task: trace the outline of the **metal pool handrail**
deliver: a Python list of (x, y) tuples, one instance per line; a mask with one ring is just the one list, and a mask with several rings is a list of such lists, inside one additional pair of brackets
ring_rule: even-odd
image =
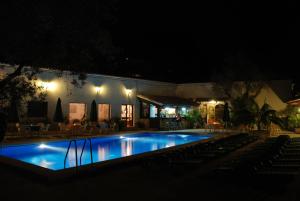
[(84, 142), (80, 156), (80, 167), (82, 163), (82, 157), (86, 143), (87, 139), (89, 141), (90, 145), (90, 152), (91, 164), (93, 164), (93, 160), (92, 149), (92, 145), (91, 138), (85, 138)]
[(76, 140), (70, 140), (68, 148), (65, 156), (64, 163), (64, 168), (66, 168), (66, 161), (70, 148), (70, 147), (72, 143), (73, 141), (75, 145), (75, 149), (76, 163), (76, 169), (78, 167), (78, 163), (77, 148), (77, 144)]

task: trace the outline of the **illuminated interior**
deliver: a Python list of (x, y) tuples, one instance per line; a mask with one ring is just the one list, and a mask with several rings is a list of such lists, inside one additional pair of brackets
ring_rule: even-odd
[(77, 121), (82, 121), (86, 116), (85, 117), (86, 111), (86, 104), (82, 103), (70, 103), (69, 106), (69, 122), (72, 123), (76, 120)]
[(162, 118), (175, 118), (176, 116), (176, 108), (172, 107), (166, 107), (162, 109), (160, 113)]
[(150, 118), (157, 118), (158, 116), (158, 109), (155, 105), (151, 104), (150, 105)]
[(206, 119), (206, 123), (209, 124), (219, 124), (221, 119), (222, 119), (223, 112), (224, 106), (223, 108), (224, 102), (225, 101), (219, 101), (212, 100), (208, 101), (205, 101), (201, 102), (200, 108), (200, 112), (203, 118)]
[(121, 107), (121, 120), (122, 120), (126, 122), (126, 126), (128, 127), (132, 127), (133, 125), (133, 105), (125, 104), (124, 103)]
[(98, 104), (98, 120), (101, 122), (105, 121), (109, 121), (110, 119), (111, 113), (111, 109), (110, 104)]

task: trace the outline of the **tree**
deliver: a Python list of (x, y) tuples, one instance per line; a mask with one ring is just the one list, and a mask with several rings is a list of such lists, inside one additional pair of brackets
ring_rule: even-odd
[(63, 112), (62, 111), (61, 100), (62, 99), (58, 98), (56, 106), (56, 108), (53, 120), (55, 122), (60, 123), (64, 122)]
[[(103, 72), (117, 64), (117, 56), (120, 50), (113, 45), (110, 31), (116, 19), (115, 14), (117, 7), (117, 0), (105, 0), (101, 1), (93, 0), (88, 3), (84, 2), (73, 2), (65, 1), (58, 4), (52, 1), (46, 2), (35, 2), (17, 1), (5, 2), (5, 5), (0, 5), (1, 9), (1, 14), (5, 16), (4, 21), (1, 21), (2, 31), (0, 55), (0, 62), (18, 66), (16, 70), (4, 79), (0, 81), (0, 90), (9, 82), (16, 77), (21, 75), (25, 66), (30, 66), (37, 70), (41, 67), (44, 67), (61, 70), (70, 70), (76, 72), (80, 75), (86, 72), (95, 72), (99, 71), (99, 66)], [(83, 76), (78, 76), (79, 80)]]
[[(34, 2), (22, 1), (0, 2), (0, 10), (3, 17), (0, 18), (1, 27), (0, 50), (0, 63), (15, 69), (0, 79), (0, 97), (1, 105), (7, 107), (12, 98), (16, 98), (17, 104), (21, 104), (24, 100), (30, 97), (37, 98), (36, 94), (38, 87), (33, 84), (34, 76), (41, 67), (60, 70), (69, 70), (76, 73), (74, 77), (78, 75), (78, 80), (84, 80), (86, 76), (83, 75), (88, 72), (104, 72), (118, 64), (118, 57), (120, 50), (114, 46), (110, 32), (112, 26), (116, 20), (115, 13), (117, 9), (117, 0), (92, 0), (87, 3), (86, 2), (64, 1), (59, 3), (52, 1), (45, 2), (39, 1)], [(79, 85), (75, 78), (72, 83), (77, 86)], [(27, 71), (27, 66), (32, 67)]]
[(258, 106), (253, 98), (249, 98), (245, 93), (244, 95), (233, 100), (232, 101), (232, 112), (233, 114), (232, 121), (235, 126), (243, 125), (250, 126), (254, 125), (256, 121), (256, 114), (258, 110)]
[(283, 116), (283, 120), (284, 126), (286, 129), (294, 131), (293, 130), (296, 128), (300, 128), (300, 114), (299, 107), (291, 105), (288, 105), (286, 109), (279, 114), (282, 116)]
[(282, 119), (278, 117), (275, 110), (271, 109), (270, 105), (266, 103), (264, 103), (264, 104), (260, 109), (258, 112), (257, 119), (257, 125), (259, 130), (261, 130), (262, 126), (263, 126), (269, 130), (270, 124), (273, 123), (280, 126), (282, 128), (284, 128), (284, 124)]
[(244, 96), (237, 98), (233, 101), (233, 122), (236, 126), (243, 125), (253, 127), (251, 126), (257, 125), (258, 130), (261, 130), (264, 126), (268, 131), (271, 123), (278, 125), (282, 128), (284, 127), (284, 124), (282, 119), (278, 117), (275, 110), (271, 109), (271, 108), (266, 102), (260, 109), (254, 98), (250, 98), (246, 96), (248, 95), (244, 95)]
[(224, 127), (227, 128), (228, 128), (228, 127), (230, 123), (230, 115), (229, 106), (227, 102), (226, 102), (224, 106), (224, 112), (223, 117)]
[(204, 126), (204, 122), (201, 115), (200, 111), (198, 109), (194, 109), (190, 111), (189, 112), (186, 117), (187, 121), (189, 121), (191, 125), (192, 128), (196, 127), (197, 128), (201, 127), (200, 128)]
[(253, 63), (250, 59), (246, 57), (244, 52), (238, 51), (225, 58), (222, 68), (213, 74), (212, 79), (214, 83), (213, 89), (218, 96), (222, 96), (222, 98), (225, 98), (231, 102), (235, 98), (244, 96), (245, 95), (250, 98), (255, 98), (259, 94), (261, 90), (265, 85), (265, 78), (260, 71), (258, 66)]

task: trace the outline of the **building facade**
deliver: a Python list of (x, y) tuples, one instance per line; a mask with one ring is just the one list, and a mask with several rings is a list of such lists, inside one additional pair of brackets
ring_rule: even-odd
[[(30, 117), (47, 117), (49, 121), (52, 121), (54, 115), (57, 99), (61, 99), (63, 113), (66, 122), (71, 123), (89, 118), (91, 108), (91, 104), (94, 99), (97, 103), (98, 117), (99, 122), (116, 118), (126, 121), (126, 126), (131, 127), (135, 126), (137, 122), (141, 121), (148, 127), (159, 127), (161, 119), (170, 119), (186, 115), (190, 109), (198, 109), (201, 113), (207, 124), (215, 124), (221, 121), (223, 112), (224, 98), (221, 94), (216, 94), (212, 83), (195, 83), (179, 84), (164, 82), (122, 77), (94, 74), (88, 74), (82, 85), (78, 86), (71, 83), (77, 78), (71, 72), (42, 69), (38, 75), (36, 82), (47, 95), (44, 103), (31, 102), (27, 104), (25, 112)], [(256, 100), (260, 106), (266, 101), (271, 105), (273, 109), (280, 111), (287, 107), (283, 99), (267, 84), (261, 91)]]

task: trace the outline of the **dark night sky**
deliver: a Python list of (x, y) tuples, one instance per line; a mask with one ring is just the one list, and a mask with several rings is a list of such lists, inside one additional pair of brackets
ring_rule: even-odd
[[(189, 3), (185, 2), (174, 3), (177, 1), (159, 3), (140, 1), (131, 1), (121, 4), (119, 15), (119, 20), (115, 33), (115, 42), (125, 49), (128, 60), (129, 66), (142, 66), (144, 62), (146, 75), (164, 79), (168, 75), (175, 81), (209, 81), (212, 73), (221, 69), (226, 58), (241, 54), (257, 68), (268, 78), (274, 79), (296, 78), (296, 69), (299, 65), (299, 18), (296, 14), (298, 7), (291, 2), (265, 3), (252, 1), (243, 3), (236, 1), (221, 3), (215, 1), (208, 3)], [(240, 67), (236, 71), (242, 72)]]
[[(0, 20), (2, 27), (1, 33), (5, 35), (1, 39), (0, 59), (4, 61), (14, 61), (15, 52), (26, 58), (27, 51), (23, 51), (24, 44), (28, 46), (27, 50), (32, 51), (31, 59), (40, 64), (53, 66), (66, 64), (70, 66), (78, 65), (77, 70), (84, 66), (82, 70), (90, 69), (102, 73), (137, 77), (176, 82), (198, 82), (209, 81), (215, 72), (220, 72), (225, 69), (231, 69), (236, 75), (237, 79), (242, 79), (249, 68), (254, 68), (267, 79), (286, 79), (291, 78), (298, 79), (297, 69), (299, 65), (300, 45), (300, 38), (298, 8), (295, 1), (268, 2), (256, 1), (198, 1), (194, 3), (183, 1), (149, 1), (143, 0), (119, 1), (118, 8), (115, 12), (116, 18), (116, 23), (107, 25), (111, 30), (113, 44), (123, 50), (118, 55), (119, 65), (112, 67), (103, 64), (104, 60), (99, 55), (99, 50), (94, 46), (102, 21), (98, 20), (104, 12), (96, 7), (100, 1), (94, 0), (87, 2), (64, 1), (59, 3), (52, 1), (30, 1), (20, 0), (7, 3), (0, 2)], [(103, 2), (112, 2), (112, 0), (103, 0)], [(92, 62), (96, 67), (88, 66)], [(42, 55), (39, 61), (36, 56)], [(20, 43), (15, 38), (20, 39)]]

